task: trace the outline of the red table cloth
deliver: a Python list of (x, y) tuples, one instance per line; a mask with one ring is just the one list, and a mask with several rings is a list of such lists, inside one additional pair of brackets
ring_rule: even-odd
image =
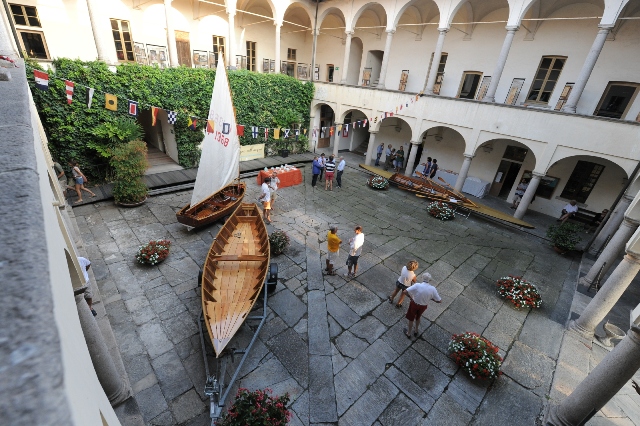
[[(283, 170), (285, 169), (277, 170), (277, 176), (280, 181), (278, 188), (282, 188), (297, 185), (303, 182), (303, 178), (300, 169), (291, 169), (288, 171)], [(261, 171), (257, 177), (257, 184), (261, 185), (266, 177), (271, 177), (273, 170), (269, 169), (268, 171)]]

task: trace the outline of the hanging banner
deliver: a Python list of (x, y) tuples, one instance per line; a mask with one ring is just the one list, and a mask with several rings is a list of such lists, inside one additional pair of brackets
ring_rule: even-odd
[(256, 159), (265, 158), (264, 150), (265, 144), (256, 144), (252, 145), (247, 145), (241, 146), (240, 151), (240, 161), (247, 161)]

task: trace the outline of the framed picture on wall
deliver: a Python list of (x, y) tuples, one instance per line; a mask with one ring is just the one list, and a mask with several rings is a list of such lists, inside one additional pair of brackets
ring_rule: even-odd
[(169, 64), (167, 62), (167, 57), (168, 57), (167, 53), (166, 46), (163, 46), (147, 44), (148, 60), (148, 65), (156, 65), (162, 68), (167, 68)]
[(215, 69), (217, 65), (216, 56), (217, 55), (213, 52), (208, 52), (209, 54), (209, 68)]
[(521, 90), (524, 84), (525, 80), (524, 78), (514, 78), (511, 85), (504, 103), (508, 105), (515, 105)]
[(193, 62), (194, 68), (208, 68), (209, 66), (209, 53), (206, 51), (193, 50)]
[[(560, 179), (555, 177), (549, 176), (543, 176), (540, 181), (538, 187), (536, 191), (535, 196), (547, 199), (551, 199), (555, 190), (558, 186)], [(524, 171), (521, 180), (526, 179), (530, 180), (533, 176), (531, 171)]]
[(561, 110), (564, 105), (565, 105), (572, 90), (574, 85), (574, 83), (566, 83), (566, 84), (561, 93), (557, 103), (554, 109), (557, 110)]
[(147, 55), (144, 43), (140, 43), (134, 42), (134, 52), (136, 60), (136, 63), (143, 65), (147, 65)]
[(265, 73), (270, 73), (270, 59), (264, 58), (263, 61), (263, 67), (262, 72)]
[(491, 76), (484, 76), (481, 82), (476, 96), (476, 100), (483, 100), (485, 96), (491, 82)]
[(362, 86), (369, 86), (371, 77), (372, 68), (364, 68), (363, 73), (363, 79)]
[(273, 59), (271, 60), (270, 61), (269, 68), (269, 72), (271, 73), (275, 73), (275, 60)]
[(409, 74), (409, 70), (402, 70), (400, 80), (399, 89), (400, 91), (404, 91), (406, 90), (406, 86), (408, 79)]
[(314, 73), (314, 79), (315, 81), (319, 81), (319, 70), (320, 70), (319, 66), (315, 66)]

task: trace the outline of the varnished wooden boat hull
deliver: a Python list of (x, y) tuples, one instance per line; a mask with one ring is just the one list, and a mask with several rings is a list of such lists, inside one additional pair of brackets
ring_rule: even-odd
[(261, 211), (255, 204), (242, 203), (222, 227), (212, 244), (204, 264), (202, 280), (202, 307), (206, 325), (216, 356), (218, 358), (252, 309), (263, 287), (269, 266), (270, 256), (269, 238)]
[(196, 228), (210, 224), (224, 217), (233, 213), (237, 206), (241, 203), (245, 193), (246, 187), (243, 182), (230, 184), (193, 207), (187, 205), (175, 214), (179, 223)]

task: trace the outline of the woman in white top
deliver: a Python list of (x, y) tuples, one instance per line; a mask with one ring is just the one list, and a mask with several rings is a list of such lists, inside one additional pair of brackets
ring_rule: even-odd
[(396, 295), (400, 292), (401, 293), (400, 297), (396, 306), (398, 308), (402, 307), (402, 305), (405, 295), (401, 292), (406, 289), (416, 282), (416, 276), (414, 272), (419, 266), (417, 261), (413, 260), (409, 262), (402, 269), (401, 274), (396, 283), (396, 287), (391, 295), (388, 297), (389, 303), (393, 304), (394, 299)]

